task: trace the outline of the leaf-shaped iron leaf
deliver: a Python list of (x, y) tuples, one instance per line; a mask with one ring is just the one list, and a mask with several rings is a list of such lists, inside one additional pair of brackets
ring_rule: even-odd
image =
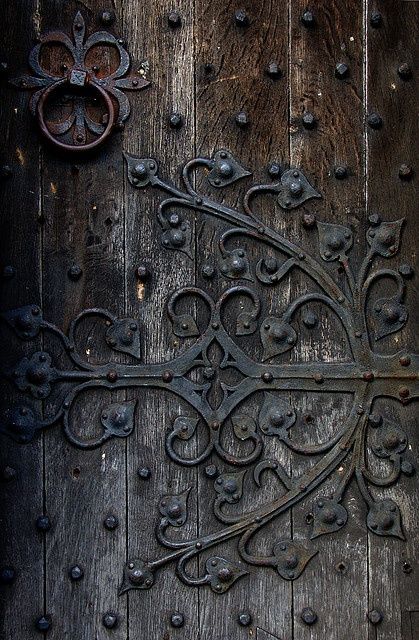
[(317, 550), (310, 550), (300, 543), (293, 540), (284, 539), (276, 543), (273, 550), (273, 553), (277, 561), (276, 567), (279, 574), (286, 580), (294, 580), (298, 578), (304, 570), (309, 561), (316, 555)]
[(296, 208), (306, 201), (313, 198), (321, 198), (320, 194), (315, 190), (301, 171), (297, 169), (290, 169), (282, 174), (280, 183), (277, 185), (273, 185), (273, 187), (277, 187), (278, 194), (277, 199), (278, 204), (284, 209), (289, 210)]
[(246, 471), (242, 471), (238, 472), (234, 472), (221, 474), (216, 480), (214, 484), (215, 491), (219, 494), (223, 502), (231, 504), (238, 502), (242, 496), (243, 490), (243, 482)]
[(137, 321), (128, 318), (116, 320), (107, 330), (106, 335), (106, 341), (109, 346), (116, 351), (126, 353), (138, 359), (141, 359), (141, 339)]
[(311, 539), (315, 538), (328, 533), (336, 532), (346, 524), (348, 516), (347, 511), (343, 506), (335, 500), (322, 497), (317, 500), (313, 510), (314, 518)]
[(193, 259), (192, 240), (192, 232), (191, 227), (188, 221), (183, 221), (179, 227), (167, 229), (162, 233), (161, 238), (162, 245), (167, 249), (176, 250), (180, 251), (186, 254), (189, 258)]
[(173, 332), (176, 336), (184, 338), (188, 337), (192, 337), (200, 335), (198, 328), (194, 319), (190, 314), (181, 314), (173, 316), (172, 320), (173, 328)]
[(127, 153), (124, 154), (128, 167), (128, 177), (131, 184), (136, 187), (143, 188), (150, 184), (154, 184), (158, 169), (157, 162), (153, 159), (148, 158), (146, 159), (142, 159)]
[(264, 401), (259, 414), (259, 425), (262, 432), (266, 435), (287, 436), (287, 432), (296, 421), (296, 415), (294, 411), (288, 403), (288, 402), (269, 393), (265, 393)]
[(243, 414), (239, 414), (232, 417), (231, 419), (234, 431), (236, 437), (242, 441), (249, 439), (256, 431), (256, 425), (255, 420), (251, 417), (247, 415)]
[(395, 502), (389, 498), (373, 503), (370, 507), (367, 517), (367, 527), (374, 533), (381, 536), (393, 536), (404, 540), (405, 538), (402, 530), (400, 510)]
[(253, 279), (250, 270), (250, 266), (248, 258), (244, 249), (238, 248), (224, 253), (225, 254), (220, 262), (220, 272), (225, 276), (231, 279), (243, 279), (253, 281)]
[(109, 405), (102, 411), (101, 418), (101, 422), (107, 435), (117, 437), (126, 437), (132, 433), (134, 426), (134, 414), (137, 401), (133, 400), (122, 403), (114, 403)]
[(189, 440), (194, 434), (199, 421), (199, 419), (186, 416), (180, 416), (175, 419), (173, 426), (173, 431), (177, 436), (179, 438), (183, 440)]
[(262, 360), (265, 361), (277, 355), (284, 353), (293, 348), (297, 340), (297, 334), (291, 325), (275, 317), (267, 317), (262, 323), (260, 331), (261, 341), (264, 349), (262, 357)]
[(225, 592), (240, 578), (249, 573), (222, 557), (214, 556), (208, 559), (206, 563), (206, 569), (208, 576), (208, 582), (212, 590), (216, 593), (220, 594)]
[(3, 313), (2, 316), (5, 320), (14, 330), (19, 338), (26, 340), (30, 340), (36, 337), (39, 333), (43, 320), (41, 310), (37, 305), (30, 305)]
[(123, 580), (119, 590), (118, 594), (121, 595), (132, 589), (138, 589), (143, 590), (150, 589), (154, 583), (154, 576), (152, 571), (147, 563), (140, 559), (131, 559), (125, 564), (124, 571)]
[(391, 257), (397, 253), (399, 247), (402, 227), (405, 219), (400, 219), (393, 222), (382, 222), (377, 226), (370, 228), (367, 233), (367, 240), (372, 249), (375, 253), (385, 257)]
[(245, 169), (237, 162), (229, 151), (223, 149), (215, 152), (213, 159), (213, 167), (207, 176), (208, 182), (214, 187), (221, 188), (233, 183), (247, 176), (251, 176), (251, 173)]
[(350, 229), (342, 225), (318, 222), (317, 224), (319, 236), (319, 244), (320, 254), (323, 260), (328, 261), (333, 261), (339, 259), (346, 255), (353, 243), (353, 236)]
[(406, 323), (408, 316), (408, 312), (406, 307), (400, 303), (399, 298), (382, 298), (376, 301), (373, 308), (374, 312), (376, 329), (375, 332), (375, 339), (378, 340), (384, 337), (400, 330)]
[(183, 526), (187, 519), (187, 502), (191, 487), (190, 487), (180, 494), (163, 496), (160, 501), (159, 508), (161, 514), (166, 518), (170, 525), (177, 527)]

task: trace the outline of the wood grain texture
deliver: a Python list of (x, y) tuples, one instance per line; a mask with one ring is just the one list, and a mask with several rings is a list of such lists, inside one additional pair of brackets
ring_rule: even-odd
[[(8, 264), (15, 268), (15, 277), (0, 282), (1, 310), (13, 309), (29, 302), (40, 305), (41, 291), (39, 214), (39, 145), (32, 121), (26, 117), (28, 96), (7, 87), (7, 78), (20, 73), (26, 66), (26, 55), (37, 33), (37, 2), (25, 2), (2, 3), (1, 10), (4, 30), (1, 42), (1, 60), (8, 64), (8, 73), (2, 76), (0, 108), (1, 165), (10, 166), (11, 175), (0, 180), (0, 238), (1, 270)], [(34, 621), (43, 611), (44, 569), (43, 536), (36, 530), (35, 523), (43, 508), (43, 444), (41, 439), (23, 447), (2, 436), (0, 443), (0, 467), (2, 475), (12, 468), (17, 475), (8, 482), (0, 481), (1, 504), (0, 527), (0, 566), (12, 566), (17, 574), (13, 585), (0, 585), (0, 638), (7, 640), (17, 640), (34, 637)], [(2, 369), (12, 367), (18, 360), (32, 351), (34, 345), (21, 345), (2, 325), (1, 352)], [(17, 401), (16, 390), (2, 381), (1, 395), (2, 408)], [(36, 410), (42, 410), (41, 403), (35, 401)]]
[[(372, 112), (379, 113), (383, 121), (382, 129), (374, 130), (367, 125), (367, 204), (369, 212), (380, 213), (385, 221), (405, 218), (401, 247), (396, 264), (409, 264), (417, 268), (417, 185), (418, 153), (417, 145), (411, 142), (418, 138), (417, 102), (418, 94), (418, 52), (419, 4), (415, 2), (400, 2), (391, 1), (381, 7), (382, 25), (378, 28), (367, 27), (368, 67), (366, 116)], [(386, 497), (391, 497), (401, 508), (406, 541), (388, 540), (369, 534), (369, 609), (379, 609), (383, 614), (383, 623), (370, 630), (369, 640), (386, 640), (402, 637), (402, 616), (419, 609), (418, 539), (418, 477), (410, 478), (403, 477), (393, 488), (386, 490)], [(382, 340), (378, 348), (385, 354), (400, 349), (417, 352), (418, 294), (416, 281), (409, 281), (406, 299), (411, 318), (403, 330)], [(377, 404), (381, 411), (405, 430), (410, 444), (409, 454), (417, 459), (419, 442), (417, 403), (405, 406), (382, 399)], [(387, 280), (373, 291), (374, 297), (394, 295)], [(400, 166), (405, 164), (413, 168), (414, 174), (410, 180), (402, 180), (399, 176)], [(406, 62), (412, 70), (412, 78), (405, 80), (398, 75), (398, 67)], [(417, 618), (411, 617), (411, 631), (413, 639), (419, 632)], [(375, 7), (374, 3), (368, 2), (369, 16)], [(407, 574), (404, 570), (406, 564), (412, 569)], [(383, 259), (380, 266), (387, 266)], [(381, 474), (387, 473), (382, 467)]]

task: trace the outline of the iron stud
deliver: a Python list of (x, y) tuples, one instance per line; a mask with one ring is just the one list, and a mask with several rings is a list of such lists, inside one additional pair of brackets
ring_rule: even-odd
[(247, 127), (249, 123), (247, 114), (243, 111), (240, 112), (235, 115), (235, 121), (237, 125), (241, 128), (243, 128)]
[(315, 17), (312, 11), (306, 10), (303, 14), (301, 18), (302, 25), (306, 27), (306, 28), (310, 28), (314, 26), (316, 21), (315, 22)]
[(10, 178), (12, 175), (12, 168), (8, 165), (4, 165), (0, 167), (0, 178), (5, 179)]
[(150, 468), (148, 467), (140, 467), (137, 472), (138, 475), (140, 479), (145, 480), (149, 480), (151, 477), (152, 473)]
[(174, 112), (170, 114), (169, 119), (169, 124), (172, 129), (179, 129), (182, 127), (183, 123), (183, 119), (181, 114), (176, 112)]
[(13, 278), (15, 275), (15, 268), (11, 265), (6, 265), (3, 269), (2, 273), (2, 277), (4, 280), (8, 280)]
[(410, 79), (412, 76), (412, 72), (411, 68), (408, 63), (403, 63), (401, 64), (400, 64), (397, 70), (398, 74), (401, 79), (406, 80)]
[(80, 279), (82, 275), (83, 271), (82, 270), (77, 264), (73, 264), (69, 269), (68, 272), (68, 276), (72, 281), (76, 281)]
[(15, 579), (16, 575), (14, 568), (10, 566), (5, 566), (0, 569), (0, 583), (4, 585), (8, 585), (12, 584)]
[(1, 480), (4, 482), (9, 482), (13, 480), (17, 477), (17, 473), (15, 469), (14, 468), (9, 466), (4, 466), (6, 467), (2, 468), (1, 475)]
[(115, 13), (113, 10), (106, 10), (101, 13), (100, 17), (100, 21), (103, 25), (107, 26), (111, 26), (115, 21), (116, 18)]
[(370, 23), (372, 27), (377, 28), (381, 26), (382, 24), (382, 14), (378, 11), (374, 10), (371, 14), (370, 19)]
[(382, 127), (383, 123), (381, 116), (377, 113), (373, 112), (368, 115), (367, 120), (368, 125), (373, 129), (379, 129)]
[(172, 28), (176, 28), (180, 27), (182, 23), (180, 13), (174, 10), (170, 11), (167, 18), (169, 26)]
[(308, 111), (305, 111), (302, 116), (302, 123), (304, 128), (308, 130), (314, 129), (316, 126), (316, 119), (313, 113)]
[(399, 175), (400, 179), (405, 180), (410, 180), (413, 176), (413, 171), (412, 167), (406, 164), (402, 164), (399, 168)]
[(249, 26), (250, 22), (249, 18), (245, 10), (244, 9), (240, 9), (235, 11), (234, 18), (235, 22), (237, 26), (242, 28), (247, 27)]
[(82, 568), (78, 565), (74, 565), (76, 566), (71, 567), (69, 571), (69, 576), (72, 581), (77, 581), (81, 580), (84, 576), (84, 572)]
[(335, 76), (339, 79), (343, 79), (349, 76), (349, 68), (347, 64), (342, 62), (341, 62), (336, 65), (335, 70)]
[(271, 162), (268, 167), (268, 175), (273, 179), (277, 178), (280, 176), (281, 170), (280, 165), (276, 162)]
[(50, 616), (40, 616), (35, 622), (35, 626), (38, 631), (43, 632), (47, 632), (51, 627), (51, 620)]
[(241, 612), (238, 617), (238, 621), (240, 625), (245, 627), (250, 625), (252, 622), (252, 617), (250, 613), (246, 612)]
[(272, 61), (273, 62), (270, 62), (267, 68), (266, 72), (269, 77), (273, 79), (277, 79), (281, 77), (281, 71), (278, 64), (276, 62)]
[(383, 616), (382, 612), (376, 609), (372, 610), (368, 612), (368, 617), (370, 621), (373, 625), (376, 625), (383, 621)]
[(336, 166), (334, 170), (334, 172), (335, 178), (339, 179), (339, 180), (347, 178), (348, 174), (348, 172), (347, 167), (343, 166)]
[(50, 530), (51, 528), (51, 523), (50, 518), (46, 515), (42, 515), (37, 518), (36, 523), (36, 527), (39, 531), (46, 532)]
[(115, 530), (118, 526), (119, 525), (119, 521), (117, 517), (113, 515), (107, 515), (103, 523), (105, 528), (110, 531), (111, 531)]
[(102, 622), (104, 627), (110, 629), (114, 628), (116, 627), (118, 622), (118, 618), (116, 614), (111, 612), (108, 612), (103, 615)]
[(178, 612), (176, 612), (171, 614), (170, 618), (170, 622), (171, 626), (175, 628), (179, 628), (183, 627), (185, 623), (185, 619), (183, 614)]
[(143, 280), (141, 281), (147, 280), (150, 276), (150, 272), (147, 266), (145, 265), (142, 265), (138, 266), (135, 272), (135, 274), (138, 280)]
[(301, 614), (301, 618), (304, 623), (309, 626), (314, 624), (317, 620), (317, 615), (313, 609), (309, 607), (307, 607), (302, 610)]

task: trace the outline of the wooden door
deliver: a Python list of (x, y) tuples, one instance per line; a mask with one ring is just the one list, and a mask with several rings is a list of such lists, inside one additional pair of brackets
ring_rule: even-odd
[[(2, 639), (141, 640), (243, 640), (412, 640), (419, 638), (418, 566), (419, 498), (415, 466), (419, 443), (415, 411), (418, 394), (415, 342), (416, 283), (417, 69), (418, 2), (405, 0), (232, 2), (201, 0), (117, 0), (107, 5), (97, 0), (4, 0), (2, 10), (1, 190), (2, 338), (3, 407), (1, 417)], [(106, 110), (102, 120), (89, 120), (89, 108)]]

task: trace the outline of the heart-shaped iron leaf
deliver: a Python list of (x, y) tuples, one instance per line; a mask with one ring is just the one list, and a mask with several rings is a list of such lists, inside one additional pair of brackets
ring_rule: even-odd
[(242, 496), (243, 490), (243, 482), (246, 472), (247, 471), (241, 471), (239, 472), (233, 472), (221, 474), (216, 480), (214, 484), (215, 491), (219, 494), (222, 501), (231, 504), (238, 502)]
[(132, 433), (134, 426), (134, 414), (137, 401), (133, 400), (122, 403), (114, 403), (109, 405), (102, 411), (101, 418), (101, 422), (107, 435), (117, 437), (126, 437)]
[(260, 331), (261, 341), (264, 349), (262, 357), (262, 360), (265, 361), (277, 355), (284, 353), (293, 348), (297, 340), (297, 335), (292, 326), (278, 318), (274, 317), (267, 317), (262, 323)]
[(288, 436), (287, 432), (296, 421), (296, 414), (288, 402), (269, 393), (265, 393), (264, 401), (259, 414), (259, 422), (260, 428), (265, 435), (275, 435), (279, 437)]
[(235, 159), (229, 151), (222, 149), (214, 154), (212, 161), (213, 167), (207, 176), (208, 182), (214, 187), (221, 188), (233, 183), (247, 176), (251, 176), (251, 173), (242, 167)]
[(173, 433), (179, 438), (183, 440), (189, 440), (194, 434), (198, 425), (199, 419), (186, 416), (180, 416), (175, 419), (173, 426)]
[(143, 188), (150, 184), (154, 184), (158, 169), (157, 162), (153, 159), (148, 158), (146, 159), (139, 158), (128, 153), (124, 153), (128, 168), (128, 177), (130, 182), (134, 187)]
[(381, 298), (375, 302), (373, 309), (376, 329), (375, 330), (375, 339), (378, 340), (384, 337), (400, 330), (406, 323), (408, 316), (407, 308), (402, 304), (400, 302), (398, 298)]
[(273, 550), (273, 553), (277, 561), (276, 567), (279, 574), (286, 580), (294, 580), (298, 578), (304, 570), (309, 561), (316, 555), (317, 550), (310, 550), (300, 543), (293, 540), (284, 539), (276, 543)]
[(346, 524), (348, 516), (347, 511), (343, 506), (335, 500), (321, 497), (317, 501), (313, 510), (314, 518), (311, 539), (315, 538), (328, 533), (336, 532)]
[(190, 487), (180, 494), (168, 495), (162, 497), (159, 506), (160, 513), (166, 518), (169, 524), (175, 527), (179, 527), (184, 525), (187, 519), (187, 503), (189, 494), (192, 488)]
[(249, 573), (222, 557), (214, 556), (208, 559), (206, 563), (206, 569), (208, 576), (208, 583), (213, 591), (220, 594), (225, 592), (240, 578)]
[(321, 198), (320, 194), (315, 190), (301, 171), (297, 169), (290, 169), (282, 174), (280, 183), (277, 185), (272, 185), (278, 193), (277, 200), (278, 204), (284, 209), (289, 210), (296, 208), (306, 201), (313, 198)]
[(106, 335), (107, 344), (116, 351), (126, 353), (138, 359), (141, 359), (141, 337), (137, 321), (128, 318), (116, 320), (107, 330)]
[(382, 222), (377, 226), (370, 228), (367, 233), (367, 241), (371, 248), (375, 253), (385, 257), (391, 257), (397, 253), (400, 244), (401, 230), (405, 219), (400, 219), (393, 222)]
[(239, 414), (232, 417), (231, 419), (234, 431), (236, 437), (242, 441), (249, 439), (256, 431), (256, 424), (255, 420), (251, 417), (243, 414)]
[(381, 536), (393, 536), (404, 540), (405, 538), (402, 530), (400, 510), (395, 502), (389, 498), (373, 503), (370, 507), (367, 517), (367, 527), (374, 533)]
[(343, 258), (352, 246), (353, 242), (353, 236), (350, 229), (341, 225), (317, 222), (317, 226), (319, 235), (319, 244), (320, 254), (323, 260), (328, 261), (332, 261)]

